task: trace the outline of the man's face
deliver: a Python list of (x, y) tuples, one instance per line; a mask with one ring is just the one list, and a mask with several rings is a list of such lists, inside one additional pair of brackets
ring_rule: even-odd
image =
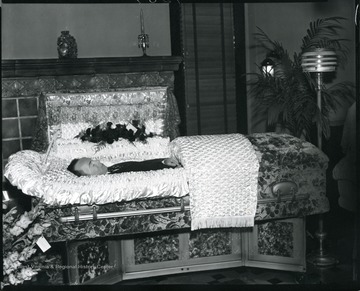
[(78, 162), (74, 165), (74, 170), (79, 171), (85, 175), (102, 175), (107, 173), (107, 167), (99, 161), (90, 159), (91, 158), (80, 158)]

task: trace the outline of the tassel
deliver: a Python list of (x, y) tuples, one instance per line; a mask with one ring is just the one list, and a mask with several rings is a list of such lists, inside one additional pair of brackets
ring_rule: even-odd
[(239, 216), (237, 217), (225, 217), (227, 218), (222, 217), (200, 218), (193, 218), (191, 222), (191, 231), (204, 228), (214, 228), (243, 227), (253, 227), (254, 225), (254, 216)]

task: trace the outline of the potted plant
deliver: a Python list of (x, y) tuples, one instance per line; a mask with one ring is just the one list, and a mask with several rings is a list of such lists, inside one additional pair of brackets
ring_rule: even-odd
[(264, 74), (259, 66), (260, 73), (256, 73), (250, 74), (254, 77), (249, 82), (250, 87), (249, 92), (250, 96), (255, 98), (256, 106), (256, 114), (261, 114), (261, 116), (267, 116), (267, 125), (270, 127), (279, 126), (283, 130), (297, 137), (303, 137), (309, 140), (309, 133), (314, 124), (321, 126), (324, 137), (328, 138), (330, 134), (330, 129), (328, 115), (331, 110), (335, 110), (342, 100), (353, 98), (353, 91), (354, 87), (351, 82), (343, 82), (334, 84), (328, 88), (322, 86), (322, 110), (320, 111), (317, 105), (317, 87), (316, 78), (313, 78), (308, 72), (303, 72), (301, 64), (301, 57), (303, 53), (311, 49), (318, 48), (323, 48), (330, 49), (336, 52), (339, 66), (343, 66), (347, 59), (348, 48), (343, 44), (346, 40), (339, 37), (339, 33), (342, 28), (341, 22), (345, 18), (339, 17), (331, 17), (329, 18), (319, 19), (310, 23), (307, 33), (303, 38), (300, 53), (295, 53), (292, 58), (280, 42), (271, 40), (265, 32), (258, 27), (259, 32), (255, 34), (259, 42), (259, 45), (267, 51), (267, 58), (273, 62), (274, 66), (274, 75)]

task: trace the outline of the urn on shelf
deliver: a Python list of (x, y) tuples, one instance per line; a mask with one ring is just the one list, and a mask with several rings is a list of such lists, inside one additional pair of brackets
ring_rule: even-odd
[(69, 31), (61, 31), (61, 35), (58, 37), (57, 41), (57, 45), (58, 55), (60, 59), (65, 58), (77, 58), (77, 46), (75, 38), (71, 35), (70, 35)]

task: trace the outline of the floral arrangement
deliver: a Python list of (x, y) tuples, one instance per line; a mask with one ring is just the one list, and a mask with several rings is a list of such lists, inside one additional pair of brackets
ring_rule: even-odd
[(98, 145), (111, 144), (115, 141), (118, 141), (120, 138), (128, 140), (131, 142), (137, 141), (141, 141), (145, 142), (148, 137), (154, 136), (154, 134), (146, 130), (144, 125), (140, 126), (139, 121), (134, 119), (131, 123), (127, 124), (114, 124), (111, 122), (100, 124), (92, 128), (88, 128), (80, 132), (75, 138), (79, 138), (83, 141), (87, 141), (95, 143), (98, 143)]
[(2, 287), (8, 285), (16, 285), (24, 283), (24, 281), (32, 279), (40, 270), (40, 266), (47, 262), (42, 254), (38, 255), (37, 252), (36, 242), (42, 235), (45, 229), (50, 226), (50, 221), (44, 220), (44, 204), (39, 203), (30, 211), (19, 214), (16, 207), (13, 208), (3, 215), (3, 282), (1, 283)]

